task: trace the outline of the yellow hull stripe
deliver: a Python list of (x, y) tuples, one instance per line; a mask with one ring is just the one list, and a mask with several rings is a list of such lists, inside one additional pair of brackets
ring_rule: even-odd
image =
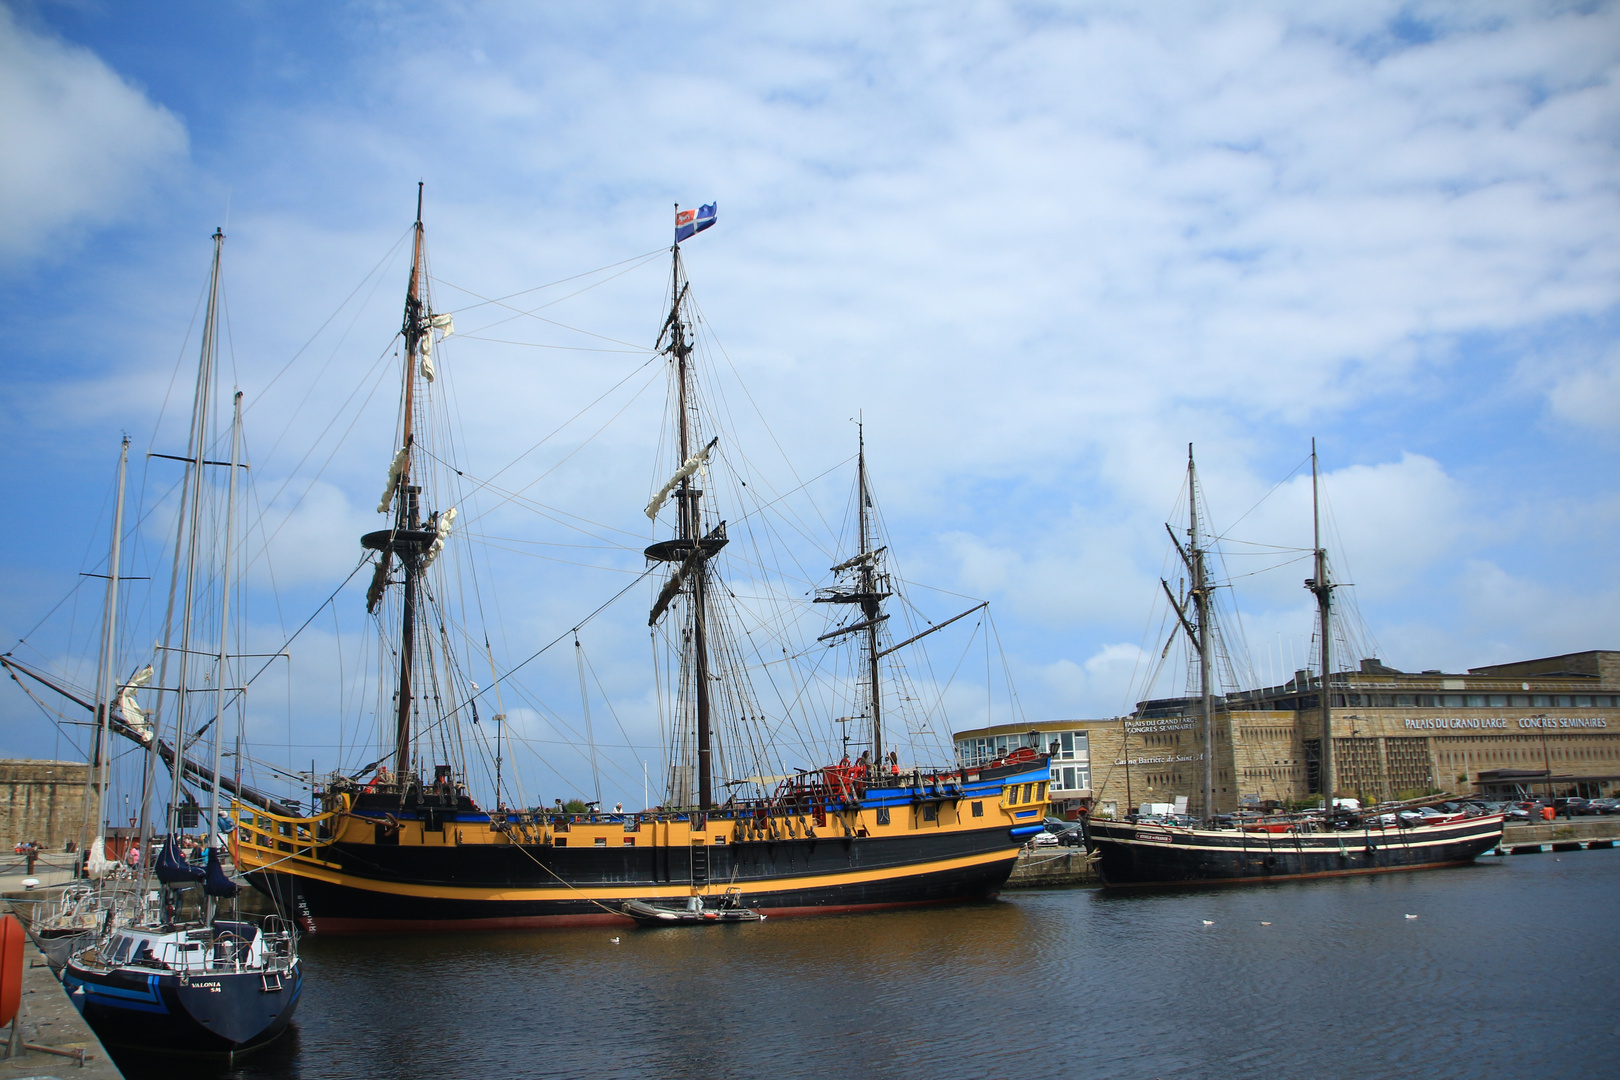
[[(385, 882), (325, 871), (300, 860), (289, 860), (271, 865), (244, 858), (242, 868), (245, 872), (263, 869), (371, 892), (391, 895), (472, 901), (550, 901), (574, 899), (605, 900), (636, 898), (686, 897), (694, 892), (691, 883), (666, 883), (659, 885), (560, 886), (544, 888), (470, 887)], [(900, 878), (991, 864), (1016, 858), (1018, 846), (1011, 846), (1001, 851), (887, 868), (751, 880), (745, 883), (750, 895), (792, 890), (821, 888)], [(697, 889), (701, 893), (723, 892), (729, 883), (714, 881)]]

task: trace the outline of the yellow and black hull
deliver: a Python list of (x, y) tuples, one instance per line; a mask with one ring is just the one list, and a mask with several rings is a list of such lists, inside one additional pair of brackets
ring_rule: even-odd
[(489, 929), (625, 923), (619, 906), (630, 900), (670, 899), (740, 890), (749, 906), (773, 916), (819, 914), (952, 902), (993, 896), (1007, 879), (1023, 841), (1043, 823), (1047, 767), (1039, 762), (865, 789), (838, 805), (650, 815), (595, 820), (582, 816), (517, 817), (435, 806), (382, 808), (376, 796), (352, 800), (329, 814), (307, 819), (282, 819), (261, 813), (245, 815), (236, 846), (237, 862), (254, 884), (296, 915), (307, 932), (338, 933)]

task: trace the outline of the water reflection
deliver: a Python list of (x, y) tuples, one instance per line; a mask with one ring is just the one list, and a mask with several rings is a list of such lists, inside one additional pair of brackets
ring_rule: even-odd
[(1466, 869), (1246, 889), (1121, 895), (1082, 890), (1011, 893), (999, 903), (683, 930), (593, 929), (528, 934), (309, 939), (305, 945), (306, 987), (294, 1033), (234, 1067), (121, 1062), (132, 1080), (161, 1077), (819, 1077), (874, 1074), (892, 1078), (1054, 1074), (1093, 1077), (1478, 1075), (1485, 1066), (1502, 1075), (1604, 1075), (1620, 1045), (1605, 985), (1620, 969), (1620, 850), (1486, 861)]

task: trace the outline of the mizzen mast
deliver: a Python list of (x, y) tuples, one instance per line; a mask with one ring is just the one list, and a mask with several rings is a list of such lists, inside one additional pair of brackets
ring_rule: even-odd
[[(857, 503), (859, 537), (857, 554), (832, 569), (833, 574), (854, 571), (854, 587), (838, 586), (821, 591), (813, 602), (858, 605), (862, 620), (821, 635), (819, 642), (857, 632), (862, 635), (864, 658), (862, 680), (866, 685), (870, 739), (869, 760), (874, 768), (881, 767), (884, 747), (882, 696), (879, 663), (880, 657), (894, 650), (879, 649), (879, 628), (888, 616), (882, 612), (882, 602), (890, 596), (888, 576), (878, 570), (878, 560), (884, 549), (876, 546), (871, 511), (873, 506), (864, 450), (864, 423), (859, 423)], [(900, 644), (909, 644), (915, 637)]]

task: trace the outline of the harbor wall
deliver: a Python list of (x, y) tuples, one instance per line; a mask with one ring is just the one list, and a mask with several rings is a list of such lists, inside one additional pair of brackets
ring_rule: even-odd
[(46, 851), (61, 852), (68, 840), (77, 841), (84, 826), (88, 767), (84, 762), (6, 759), (0, 761), (0, 821), (4, 822), (0, 840), (8, 851), (21, 841), (38, 841)]

